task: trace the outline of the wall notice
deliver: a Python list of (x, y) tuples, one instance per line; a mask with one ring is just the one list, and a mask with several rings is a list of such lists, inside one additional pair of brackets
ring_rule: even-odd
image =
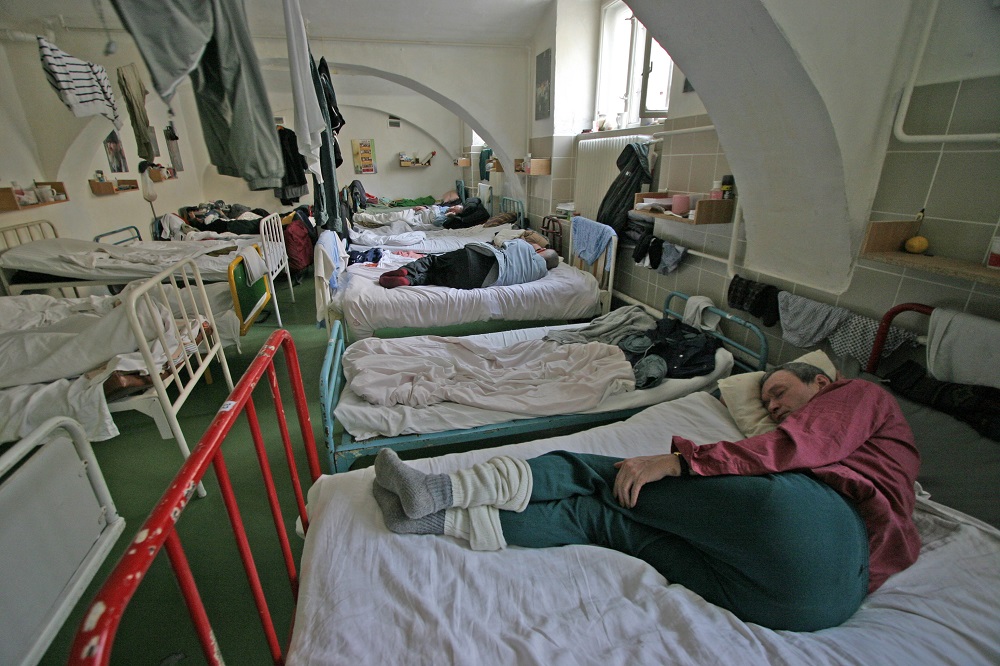
[(352, 147), (353, 161), (355, 174), (373, 174), (377, 173), (375, 157), (374, 139), (368, 139), (366, 140), (352, 140)]

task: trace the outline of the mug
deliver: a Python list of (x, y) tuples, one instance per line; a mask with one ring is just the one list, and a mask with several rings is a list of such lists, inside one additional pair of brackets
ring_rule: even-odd
[(686, 194), (674, 194), (672, 198), (672, 212), (673, 214), (681, 217), (686, 216), (690, 209), (690, 197)]

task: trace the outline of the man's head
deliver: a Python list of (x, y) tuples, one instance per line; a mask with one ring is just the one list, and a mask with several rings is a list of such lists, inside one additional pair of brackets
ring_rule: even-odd
[(547, 270), (551, 270), (559, 265), (560, 258), (559, 254), (553, 249), (545, 248), (538, 244), (534, 243), (530, 243), (536, 253), (545, 260)]
[(777, 367), (765, 374), (761, 381), (761, 400), (774, 422), (781, 422), (787, 415), (808, 403), (821, 389), (830, 384), (833, 380), (818, 367), (806, 363), (790, 362)]

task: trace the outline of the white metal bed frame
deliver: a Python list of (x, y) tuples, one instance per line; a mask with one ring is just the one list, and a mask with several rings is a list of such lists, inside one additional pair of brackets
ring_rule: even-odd
[[(185, 459), (191, 452), (176, 416), (203, 375), (210, 381), (209, 364), (214, 359), (219, 360), (226, 385), (231, 391), (234, 386), (220, 337), (200, 273), (193, 259), (186, 259), (166, 269), (124, 294), (124, 304), (130, 325), (137, 339), (139, 350), (149, 370), (152, 387), (141, 394), (124, 398), (108, 404), (111, 412), (136, 410), (153, 418), (163, 439), (174, 438)], [(189, 345), (176, 362), (170, 364), (161, 372), (157, 372), (150, 341), (146, 340), (137, 312), (140, 307), (155, 311), (154, 299), (162, 303), (177, 304), (180, 309), (178, 318), (180, 333), (190, 340), (201, 340), (198, 344)], [(162, 323), (155, 317), (151, 317), (156, 323), (156, 338), (163, 349), (169, 349)], [(172, 386), (176, 389), (176, 397), (172, 398), (166, 389)], [(198, 331), (194, 327), (199, 320), (207, 323)], [(199, 486), (199, 495), (204, 495), (204, 489)]]
[[(5, 638), (4, 654), (16, 653), (17, 663), (33, 665), (38, 663), (102, 564), (125, 527), (125, 521), (118, 513), (82, 425), (69, 417), (55, 417), (47, 420), (29, 435), (15, 444), (0, 457), (0, 492), (14, 499), (14, 516), (5, 514), (4, 523), (9, 530), (13, 522), (20, 526), (4, 534), (0, 547), (6, 582), (4, 586), (10, 596), (0, 602), (0, 620)], [(19, 587), (18, 572), (30, 580), (39, 577), (46, 578), (45, 590), (33, 589), (30, 600), (12, 598)], [(75, 450), (75, 456), (58, 444), (60, 429), (67, 435)], [(73, 533), (77, 538), (70, 544), (52, 537), (52, 533), (60, 533), (63, 540)], [(29, 493), (38, 501), (24, 502), (16, 501)], [(58, 487), (59, 497), (51, 497), (47, 491)], [(61, 507), (55, 512), (51, 511), (53, 502)], [(93, 521), (95, 512), (100, 512), (100, 520)], [(66, 550), (72, 550), (76, 557), (68, 557)], [(60, 567), (48, 566), (55, 559)]]
[(295, 302), (294, 290), (280, 216), (276, 212), (262, 219), (260, 223), (260, 233), (262, 237), (262, 245), (260, 249), (268, 270), (268, 279), (276, 316), (279, 327), (283, 326), (274, 283), (274, 278), (280, 275), (284, 270), (289, 286), (292, 302)]

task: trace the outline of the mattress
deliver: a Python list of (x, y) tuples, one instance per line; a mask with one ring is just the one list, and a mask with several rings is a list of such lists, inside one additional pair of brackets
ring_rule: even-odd
[[(358, 441), (376, 437), (434, 433), (455, 429), (464, 429), (521, 419), (532, 418), (531, 414), (478, 407), (447, 402), (419, 407), (396, 405), (389, 407), (373, 405), (349, 389), (345, 388), (334, 412), (337, 422)], [(581, 413), (596, 413), (638, 408), (677, 398), (696, 391), (713, 389), (718, 379), (728, 376), (732, 370), (734, 361), (732, 354), (723, 347), (716, 351), (715, 366), (710, 374), (687, 379), (669, 379), (650, 389), (627, 391), (608, 396), (597, 405)], [(498, 349), (520, 342), (542, 339), (550, 330), (577, 328), (583, 324), (519, 329), (465, 337), (470, 342)], [(420, 341), (422, 337), (406, 338), (404, 344)], [(443, 338), (431, 337), (431, 341), (439, 341)]]
[(426, 253), (440, 253), (459, 249), (472, 242), (491, 242), (496, 234), (513, 230), (513, 226), (508, 224), (485, 228), (481, 225), (463, 229), (448, 230), (435, 227), (428, 230), (401, 230), (396, 227), (381, 227), (377, 229), (358, 229), (352, 236), (351, 250), (363, 251), (376, 247), (383, 247), (392, 251), (412, 251)]
[[(857, 613), (841, 626), (811, 633), (775, 631), (741, 621), (680, 586), (672, 585), (641, 560), (595, 546), (474, 552), (458, 540), (440, 536), (395, 535), (386, 529), (371, 493), (371, 468), (321, 478), (309, 492), (310, 528), (304, 547), (298, 603), (287, 664), (353, 663), (586, 664), (839, 664), (980, 664), (1000, 662), (1000, 531), (925, 497), (918, 497), (915, 519), (924, 543), (914, 566), (895, 575), (867, 599)], [(567, 436), (413, 462), (424, 471), (447, 472), (502, 454), (531, 457), (557, 449), (625, 456), (663, 453), (672, 434), (686, 436), (700, 443), (741, 437), (724, 407), (710, 395), (700, 392), (648, 408), (626, 421)]]
[(518, 285), (465, 290), (434, 286), (383, 288), (376, 281), (383, 270), (355, 264), (348, 266), (346, 283), (330, 304), (334, 314), (347, 325), (352, 340), (369, 337), (378, 329), (397, 327), (425, 328), (491, 320), (569, 320), (590, 318), (600, 313), (600, 295), (596, 279), (591, 275), (562, 263), (540, 280)]
[(137, 241), (120, 246), (68, 238), (42, 239), (11, 248), (0, 254), (0, 268), (85, 280), (121, 279), (126, 281), (151, 277), (182, 259), (193, 256), (204, 281), (223, 282), (228, 281), (228, 265), (235, 258), (238, 248), (254, 244), (253, 236), (228, 240), (182, 241), (161, 242), (151, 241)]

